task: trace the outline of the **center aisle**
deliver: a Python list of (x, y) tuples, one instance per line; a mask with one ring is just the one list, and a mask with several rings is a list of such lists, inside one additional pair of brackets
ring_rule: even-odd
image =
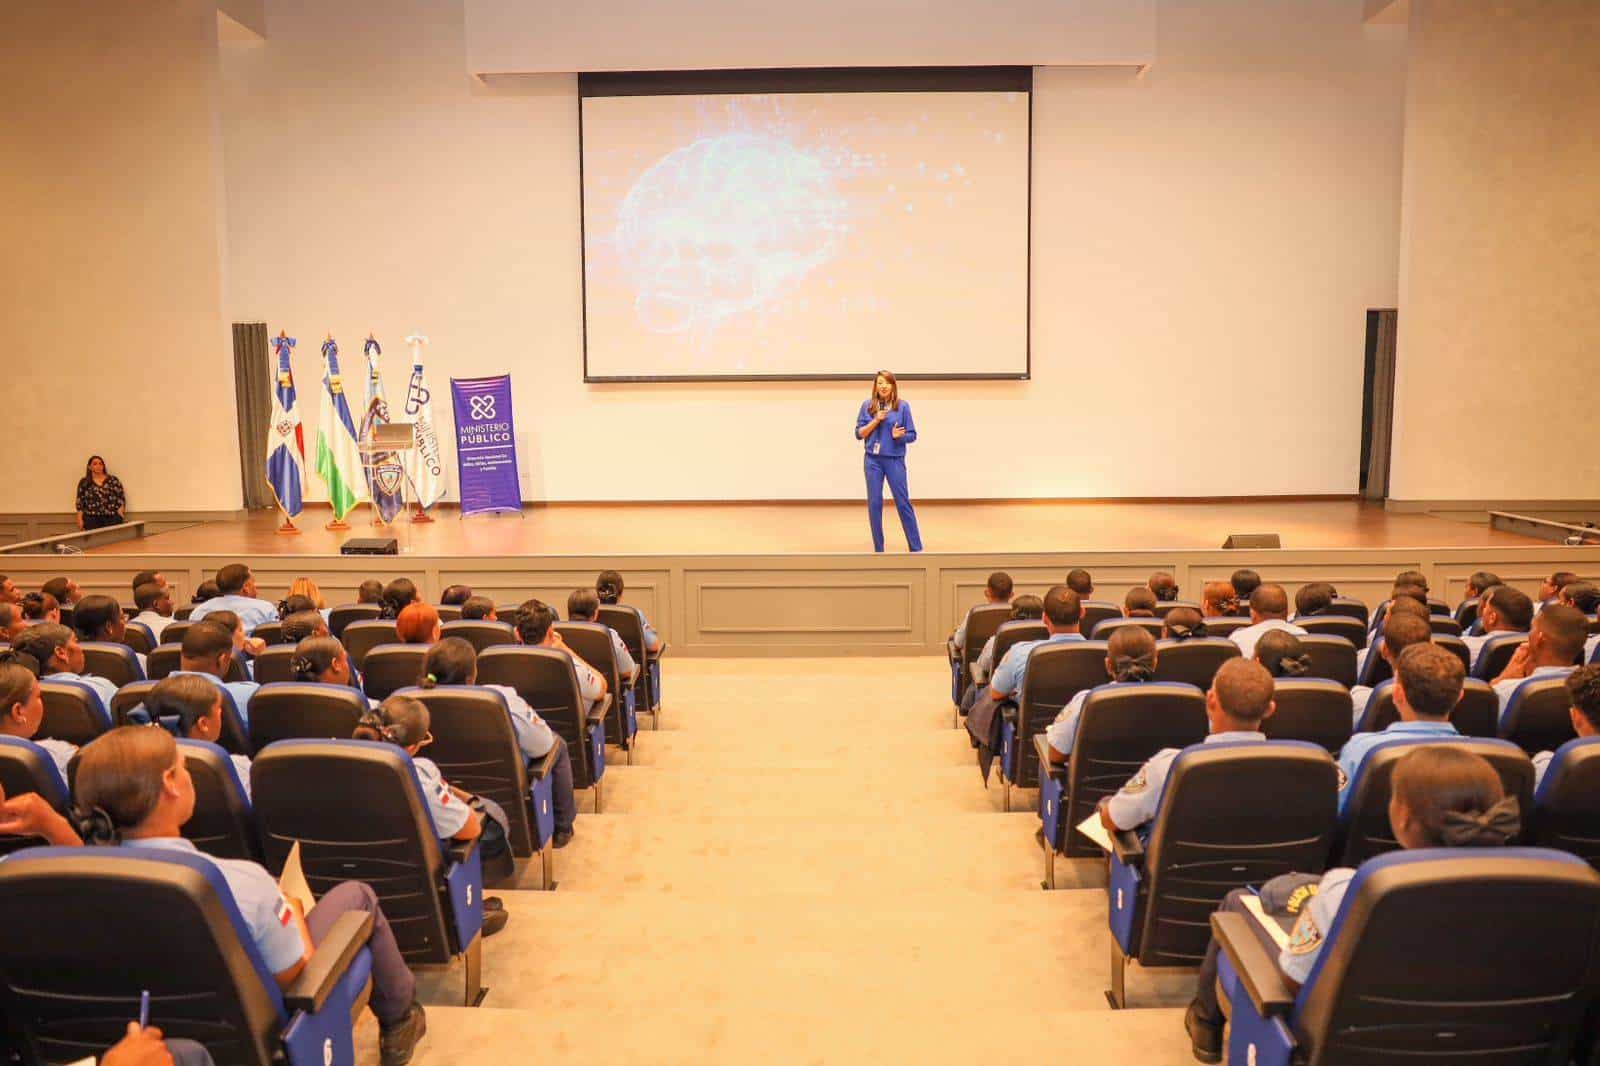
[(444, 1006), (459, 989), (459, 970), (423, 976), (431, 1030), (415, 1061), (424, 1063), (993, 1061), (992, 1055), (1074, 1056), (1085, 1062), (1189, 1063), (1176, 983), (1130, 973), (1129, 998), (1154, 1007), (1112, 1013), (1102, 997), (1110, 958), (1102, 889), (1042, 890), (1032, 813), (1000, 814), (998, 785), (982, 790), (964, 734), (952, 729), (948, 701), (940, 697), (940, 659), (669, 660), (663, 730), (642, 729), (632, 765), (609, 765), (601, 815), (581, 793), (577, 839), (556, 856), (557, 892), (501, 891), (512, 918), (507, 930), (485, 944), (486, 1003), (477, 1010)]

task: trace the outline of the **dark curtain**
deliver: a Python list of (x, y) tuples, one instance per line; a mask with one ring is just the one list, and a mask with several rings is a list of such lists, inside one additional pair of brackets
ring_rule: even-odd
[(1388, 497), (1392, 440), (1393, 405), (1396, 363), (1397, 309), (1369, 311), (1367, 368), (1364, 412), (1362, 494), (1367, 499), (1382, 500)]
[(234, 363), (243, 499), (247, 510), (274, 506), (274, 500), (265, 473), (268, 420), (271, 415), (272, 379), (269, 367), (267, 325), (263, 323), (234, 323), (233, 327)]

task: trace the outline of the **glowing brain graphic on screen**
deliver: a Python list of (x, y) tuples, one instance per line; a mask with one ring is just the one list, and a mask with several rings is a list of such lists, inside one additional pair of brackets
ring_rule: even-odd
[(843, 235), (843, 202), (825, 165), (780, 138), (758, 133), (736, 132), (703, 138), (662, 156), (637, 179), (620, 206), (614, 241), (623, 267), (635, 286), (635, 309), (642, 323), (653, 332), (672, 333), (712, 329), (730, 316), (753, 311), (836, 255)]

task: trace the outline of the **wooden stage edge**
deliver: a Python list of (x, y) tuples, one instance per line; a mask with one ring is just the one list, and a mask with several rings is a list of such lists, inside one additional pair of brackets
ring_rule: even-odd
[[(57, 574), (70, 574), (86, 590), (129, 599), (132, 571), (162, 569), (183, 604), (199, 583), (228, 561), (250, 563), (264, 596), (278, 599), (300, 575), (317, 581), (330, 604), (350, 601), (362, 579), (410, 576), (435, 603), (444, 586), (461, 582), (507, 606), (535, 596), (564, 609), (570, 591), (592, 586), (597, 570), (613, 566), (627, 575), (626, 601), (641, 608), (672, 645), (672, 656), (942, 655), (946, 637), (969, 606), (979, 601), (989, 571), (1008, 570), (1020, 591), (1041, 592), (1076, 565), (1092, 570), (1099, 598), (1116, 601), (1158, 569), (1173, 573), (1186, 599), (1204, 583), (1246, 565), (1289, 587), (1324, 579), (1373, 605), (1383, 599), (1397, 570), (1418, 569), (1427, 575), (1435, 595), (1455, 602), (1471, 572), (1484, 567), (1530, 592), (1555, 568), (1600, 575), (1600, 547), (1568, 547), (1432, 515), (1386, 511), (1381, 504), (1350, 500), (1274, 500), (1263, 501), (918, 503), (927, 552), (907, 554), (893, 509), (884, 514), (890, 552), (871, 553), (862, 503), (551, 505), (526, 509), (520, 516), (460, 518), (445, 511), (434, 523), (396, 530), (404, 554), (384, 557), (339, 555), (342, 539), (375, 533), (365, 520), (339, 535), (320, 528), (328, 513), (307, 511), (301, 536), (275, 536), (276, 514), (262, 511), (241, 520), (203, 522), (69, 555), (11, 555), (0, 559), (0, 569), (26, 588)], [(1228, 533), (1279, 532), (1283, 549), (1223, 550), (1219, 546)]]

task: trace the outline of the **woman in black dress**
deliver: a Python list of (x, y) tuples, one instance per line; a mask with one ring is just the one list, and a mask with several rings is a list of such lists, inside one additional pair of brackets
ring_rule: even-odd
[(88, 460), (85, 476), (78, 482), (76, 497), (77, 524), (79, 529), (90, 530), (125, 522), (125, 492), (119, 479), (108, 473), (104, 459), (95, 454)]

